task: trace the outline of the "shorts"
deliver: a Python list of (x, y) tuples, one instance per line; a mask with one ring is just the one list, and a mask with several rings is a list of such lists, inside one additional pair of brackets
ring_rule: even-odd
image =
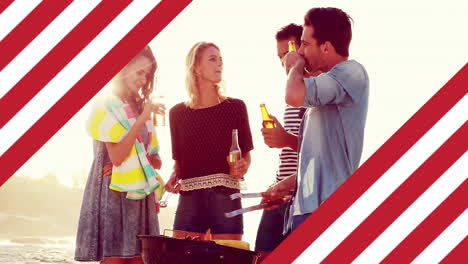
[(230, 218), (225, 217), (225, 213), (242, 208), (241, 199), (230, 200), (229, 195), (240, 191), (225, 187), (214, 187), (212, 188), (181, 192), (178, 205), (176, 212), (174, 224), (174, 230), (202, 233), (206, 233), (208, 229), (211, 229), (211, 234), (243, 234), (243, 217), (240, 215)]

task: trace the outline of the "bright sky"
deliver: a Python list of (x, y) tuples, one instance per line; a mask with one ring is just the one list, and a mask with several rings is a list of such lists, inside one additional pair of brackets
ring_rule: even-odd
[[(263, 190), (274, 181), (278, 151), (270, 149), (264, 144), (260, 132), (262, 122), (258, 103), (265, 102), (270, 113), (282, 119), (284, 104), (284, 91), (285, 75), (276, 54), (275, 32), (281, 27), (292, 22), (302, 24), (304, 15), (308, 9), (318, 6), (332, 6), (341, 8), (354, 19), (353, 34), (350, 50), (350, 59), (355, 59), (367, 69), (370, 80), (370, 97), (362, 163), (369, 157), (468, 61), (467, 2), (463, 0), (429, 1), (265, 1), (240, 0), (236, 1), (198, 0), (192, 3), (150, 43), (158, 62), (157, 90), (164, 94), (167, 108), (186, 99), (184, 83), (185, 73), (185, 58), (192, 45), (199, 41), (212, 41), (220, 47), (224, 62), (224, 76), (227, 86), (226, 95), (244, 100), (247, 104), (255, 148), (252, 152), (252, 165), (246, 177), (250, 192)], [(78, 113), (15, 174), (40, 177), (49, 172), (55, 173), (65, 182), (75, 175), (80, 175), (89, 170), (92, 160), (92, 143), (83, 128), (91, 107), (89, 103)], [(162, 148), (163, 168), (160, 173), (167, 179), (172, 167), (169, 127), (157, 129)], [(248, 213), (245, 218), (247, 232), (254, 232), (246, 238), (251, 244), (255, 234), (260, 213)]]

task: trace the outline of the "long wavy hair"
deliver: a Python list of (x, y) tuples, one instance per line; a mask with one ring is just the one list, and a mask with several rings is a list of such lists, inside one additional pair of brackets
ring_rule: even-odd
[[(137, 109), (138, 113), (141, 113), (143, 109), (145, 103), (148, 102), (150, 96), (154, 89), (155, 79), (156, 65), (156, 61), (152, 51), (150, 47), (146, 45), (127, 65), (134, 63), (137, 58), (141, 57), (145, 57), (149, 59), (151, 64), (151, 68), (147, 76), (147, 81), (145, 85), (140, 89), (139, 95), (127, 98), (130, 102), (134, 103)], [(124, 77), (126, 76), (122, 76), (122, 71), (116, 75), (116, 81), (118, 82), (117, 89), (122, 89), (121, 82)]]
[[(192, 108), (196, 108), (200, 102), (199, 77), (196, 73), (196, 68), (200, 63), (201, 57), (204, 51), (209, 47), (213, 47), (220, 51), (219, 47), (213, 43), (209, 42), (198, 42), (191, 48), (186, 58), (186, 78), (185, 82), (188, 95), (190, 99), (186, 104), (188, 106)], [(224, 86), (222, 81), (214, 86), (215, 88), (219, 99), (222, 100), (226, 97), (223, 96), (224, 90)]]

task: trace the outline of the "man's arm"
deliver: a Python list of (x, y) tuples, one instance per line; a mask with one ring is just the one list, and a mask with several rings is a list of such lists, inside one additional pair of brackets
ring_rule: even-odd
[(263, 193), (263, 201), (261, 202), (266, 202), (276, 200), (283, 198), (288, 195), (294, 190), (297, 176), (297, 173), (296, 173), (292, 175), (275, 184), (271, 186), (264, 192)]
[(344, 87), (339, 84), (337, 80), (330, 75), (330, 73), (325, 73), (318, 77), (305, 79), (304, 82), (306, 87), (306, 94), (304, 98), (303, 105), (309, 107), (320, 106), (330, 104), (343, 104), (352, 101), (352, 98), (348, 94)]
[(288, 77), (286, 85), (286, 96), (285, 94), (286, 103), (295, 107), (303, 106), (308, 107), (312, 107), (330, 104), (341, 104), (351, 100), (352, 99), (342, 85), (328, 72), (315, 77), (311, 77), (304, 80), (304, 68), (305, 62), (304, 58), (295, 52), (290, 52), (283, 58), (283, 64), (288, 73)]
[(285, 98), (287, 104), (292, 106), (297, 107), (303, 106), (304, 98), (306, 95), (306, 87), (303, 78), (303, 67), (299, 68), (301, 66), (297, 65), (290, 69), (288, 76), (286, 87), (286, 94)]

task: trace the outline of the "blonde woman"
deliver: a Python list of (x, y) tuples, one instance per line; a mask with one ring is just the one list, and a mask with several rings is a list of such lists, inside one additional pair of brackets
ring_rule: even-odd
[[(174, 228), (176, 237), (196, 236), (201, 237), (209, 230), (213, 239), (242, 240), (243, 224), (242, 216), (231, 218), (226, 218), (223, 213), (242, 208), (239, 199), (231, 201), (229, 195), (238, 191), (243, 187), (245, 175), (250, 165), (250, 152), (253, 146), (246, 107), (242, 100), (223, 96), (221, 90), (223, 63), (219, 48), (214, 43), (199, 42), (192, 47), (186, 59), (186, 86), (190, 100), (176, 105), (169, 111), (173, 158), (175, 161), (174, 172), (166, 186), (166, 190), (174, 191), (173, 188), (180, 179), (180, 183), (174, 192), (180, 191), (179, 202), (175, 217)], [(227, 160), (231, 144), (232, 129), (237, 129), (240, 147), (242, 151), (242, 159), (232, 165), (233, 175), (230, 175), (230, 166)]]
[(112, 93), (97, 100), (92, 111), (87, 127), (88, 132), (94, 141), (94, 158), (84, 194), (78, 229), (75, 255), (75, 259), (79, 261), (99, 261), (106, 264), (114, 263), (125, 264), (132, 264), (143, 263), (140, 256), (141, 248), (137, 235), (159, 235), (159, 229), (154, 191), (163, 186), (163, 182), (155, 169), (159, 169), (162, 165), (158, 153), (158, 143), (150, 117), (152, 113), (164, 113), (164, 105), (152, 103), (148, 98), (153, 89), (154, 75), (157, 67), (155, 59), (150, 48), (146, 47), (126, 65), (116, 77), (114, 89)]

